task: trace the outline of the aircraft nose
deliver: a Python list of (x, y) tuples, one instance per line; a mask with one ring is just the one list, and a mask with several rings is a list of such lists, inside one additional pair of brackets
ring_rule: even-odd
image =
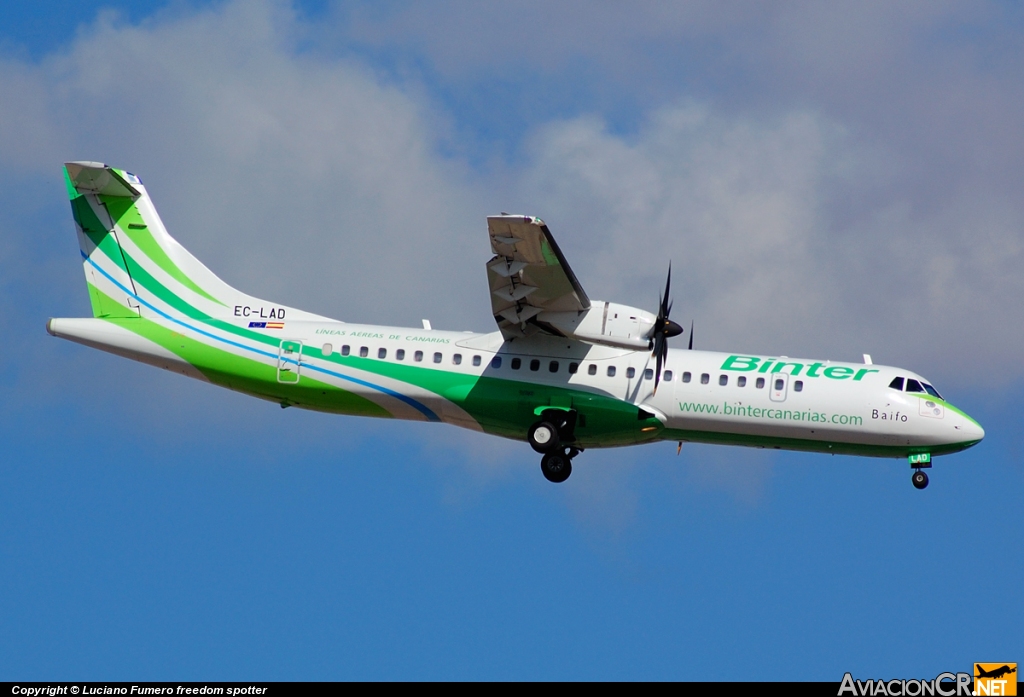
[(971, 417), (964, 415), (963, 422), (960, 427), (966, 440), (971, 441), (980, 441), (985, 437), (985, 432), (982, 426)]

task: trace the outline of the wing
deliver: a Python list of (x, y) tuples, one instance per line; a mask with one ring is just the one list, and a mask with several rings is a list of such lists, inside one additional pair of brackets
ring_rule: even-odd
[(503, 335), (508, 339), (527, 336), (541, 330), (554, 331), (535, 319), (542, 312), (581, 312), (590, 309), (590, 301), (565, 259), (544, 222), (535, 217), (502, 215), (488, 217), (488, 229), (492, 250), (495, 256), (486, 264), (493, 314)]

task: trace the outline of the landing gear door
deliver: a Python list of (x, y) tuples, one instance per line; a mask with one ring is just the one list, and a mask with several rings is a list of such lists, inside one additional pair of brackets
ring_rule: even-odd
[(282, 340), (279, 348), (277, 368), (277, 379), (278, 383), (294, 384), (299, 382), (302, 356), (302, 341)]
[(782, 372), (770, 374), (770, 400), (776, 402), (783, 402), (786, 398), (788, 390), (789, 374)]

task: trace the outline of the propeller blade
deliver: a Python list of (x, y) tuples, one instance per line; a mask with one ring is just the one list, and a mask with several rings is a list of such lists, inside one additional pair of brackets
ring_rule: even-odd
[(691, 350), (693, 349), (693, 320), (691, 320), (691, 326), (689, 340), (689, 344), (688, 349)]
[(650, 347), (656, 360), (655, 381), (653, 392), (655, 395), (660, 382), (662, 368), (667, 361), (668, 353), (668, 338), (679, 335), (683, 332), (683, 328), (668, 318), (674, 302), (670, 299), (671, 287), (671, 262), (669, 263), (664, 293), (659, 295), (659, 306), (658, 315), (650, 335)]
[(666, 282), (665, 292), (660, 304), (659, 313), (663, 319), (667, 319), (671, 309), (670, 294), (671, 272), (671, 263), (670, 261)]
[(656, 394), (659, 385), (662, 365), (662, 352), (658, 351), (656, 355), (656, 366), (654, 378), (655, 382), (652, 394)]

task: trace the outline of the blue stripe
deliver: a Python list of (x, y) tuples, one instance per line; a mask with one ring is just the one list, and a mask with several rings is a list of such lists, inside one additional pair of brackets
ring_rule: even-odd
[[(83, 251), (82, 256), (86, 261), (124, 292), (164, 318), (204, 336), (220, 342), (276, 360), (280, 359), (278, 355), (234, 341), (221, 337), (191, 325), (169, 315), (140, 297), (124, 286), (98, 265)], [(376, 390), (395, 398), (411, 406), (420, 412), (430, 421), (440, 422), (441, 420), (431, 409), (412, 398), (383, 386), (374, 384), (357, 378), (307, 363), (307, 368)], [(285, 362), (298, 365), (298, 361), (291, 359), (283, 358)]]

